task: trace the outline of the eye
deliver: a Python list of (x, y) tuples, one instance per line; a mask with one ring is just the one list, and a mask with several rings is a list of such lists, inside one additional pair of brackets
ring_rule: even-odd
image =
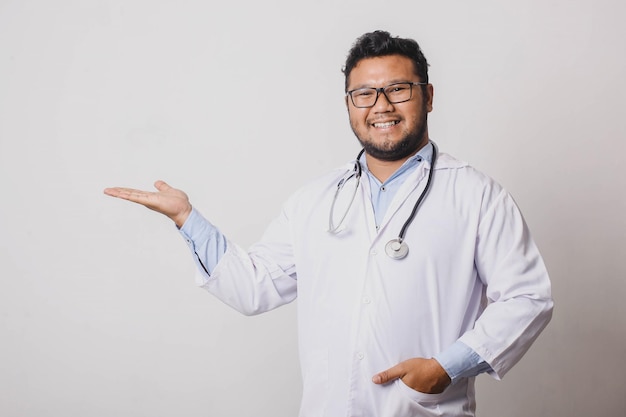
[(400, 84), (402, 85), (393, 85), (389, 87), (388, 86), (387, 92), (393, 93), (406, 91), (409, 87), (405, 84)]
[(374, 90), (370, 89), (361, 89), (353, 91), (352, 95), (355, 97), (369, 97), (373, 95), (374, 94)]

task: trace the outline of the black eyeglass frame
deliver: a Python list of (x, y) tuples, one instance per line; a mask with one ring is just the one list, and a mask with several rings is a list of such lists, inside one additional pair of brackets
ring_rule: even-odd
[[(351, 90), (346, 92), (346, 96), (349, 96), (355, 108), (370, 108), (375, 106), (379, 97), (381, 93), (384, 95), (388, 102), (392, 104), (396, 104), (406, 102), (412, 99), (412, 86), (423, 86), (429, 84), (426, 82), (413, 82), (408, 81), (404, 82), (399, 82), (390, 84), (386, 86), (377, 88), (371, 87), (364, 87)], [(410, 93), (408, 98), (404, 100), (397, 101), (393, 101), (389, 98), (385, 92), (385, 90), (396, 85), (400, 85), (403, 84), (410, 84)], [(374, 101), (371, 105), (367, 106), (357, 106), (354, 101), (352, 93), (360, 90), (372, 90), (376, 91), (376, 97)]]

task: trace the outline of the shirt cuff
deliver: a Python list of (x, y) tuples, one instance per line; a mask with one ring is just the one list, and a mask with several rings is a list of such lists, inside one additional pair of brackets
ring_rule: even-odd
[(462, 342), (458, 341), (448, 348), (433, 357), (435, 358), (448, 374), (454, 384), (459, 378), (466, 378), (476, 376), (491, 369), (490, 365), (484, 361), (480, 355)]
[(216, 266), (226, 251), (227, 247), (227, 242), (225, 236), (212, 224), (207, 220), (193, 207), (192, 210), (185, 222), (179, 230), (180, 233), (185, 240), (189, 248), (194, 255), (194, 259), (200, 270), (210, 276), (211, 272)]

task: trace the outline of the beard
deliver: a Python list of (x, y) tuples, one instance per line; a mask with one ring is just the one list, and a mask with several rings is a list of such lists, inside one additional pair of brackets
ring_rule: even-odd
[(351, 127), (353, 132), (366, 153), (376, 159), (383, 161), (396, 161), (408, 158), (424, 146), (427, 138), (425, 138), (427, 129), (427, 111), (423, 110), (419, 120), (414, 129), (406, 132), (404, 136), (398, 142), (386, 141), (382, 143), (377, 143), (359, 134), (351, 122)]

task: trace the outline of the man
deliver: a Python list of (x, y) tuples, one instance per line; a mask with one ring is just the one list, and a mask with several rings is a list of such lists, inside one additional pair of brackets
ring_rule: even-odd
[(227, 239), (192, 207), (185, 193), (159, 181), (154, 193), (122, 188), (106, 189), (105, 194), (140, 203), (171, 218), (185, 237), (201, 272), (200, 285), (244, 314), (258, 314), (298, 299), (299, 346), (303, 380), (303, 394), (300, 416), (376, 416), (474, 416), (474, 377), (485, 371), (499, 379), (519, 360), (551, 318), (552, 304), (549, 279), (543, 261), (511, 196), (493, 180), (446, 154), (439, 154), (429, 138), (426, 115), (432, 110), (433, 88), (428, 82), (427, 62), (415, 40), (390, 37), (388, 32), (376, 31), (356, 39), (344, 67), (347, 109), (351, 126), (365, 152), (352, 167), (333, 171), (302, 187), (287, 201), (279, 217), (268, 228), (261, 241), (246, 251)]

